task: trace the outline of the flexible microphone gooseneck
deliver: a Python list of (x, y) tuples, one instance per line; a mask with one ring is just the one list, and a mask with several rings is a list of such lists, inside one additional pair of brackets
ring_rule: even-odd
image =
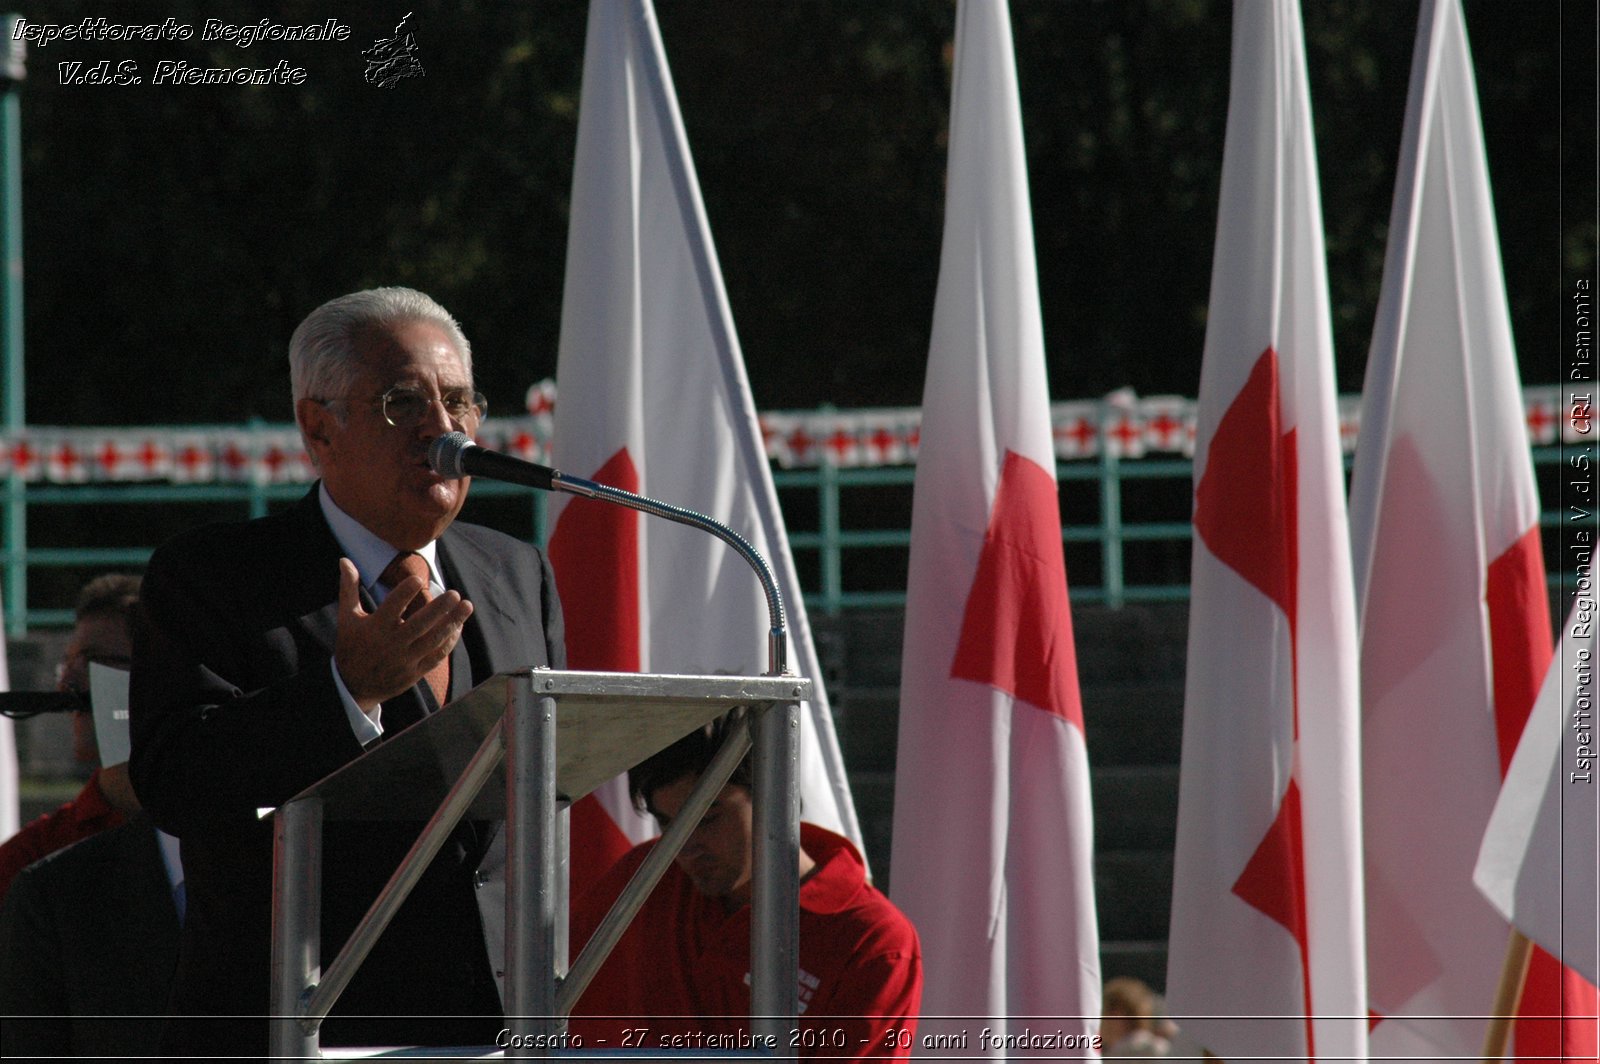
[(787, 644), (785, 614), (781, 596), (766, 559), (746, 539), (727, 526), (703, 514), (617, 488), (566, 474), (552, 468), (480, 447), (464, 433), (457, 431), (438, 436), (429, 447), (427, 459), (432, 471), (450, 480), (473, 476), (613, 503), (705, 531), (728, 543), (755, 571), (765, 595), (769, 614), (768, 652), (769, 666), (767, 675), (778, 676), (786, 673)]
[[(755, 571), (765, 595), (769, 614), (768, 677), (786, 675), (787, 640), (783, 602), (769, 565), (757, 549), (731, 528), (705, 515), (607, 485), (564, 474), (557, 470), (479, 447), (463, 432), (450, 432), (435, 439), (428, 450), (428, 463), (435, 473), (450, 479), (477, 476), (608, 502), (706, 531), (730, 545)], [(610, 912), (567, 974), (557, 998), (559, 1014), (565, 1014), (592, 978), (610, 947), (599, 942), (615, 944), (671, 856), (637, 874), (654, 877), (632, 901)], [(765, 877), (785, 874), (773, 864), (773, 853), (798, 853), (798, 833), (785, 845), (779, 834), (758, 833), (754, 841), (758, 885), (751, 905), (764, 917), (752, 926), (789, 940), (782, 953), (791, 969), (799, 948), (794, 909), (783, 910), (774, 894), (760, 889)], [(794, 736), (800, 722), (796, 716), (787, 730), (773, 724), (757, 750), (758, 801), (791, 801), (761, 782), (769, 773), (760, 766), (764, 758), (776, 763), (786, 758), (791, 772), (798, 752)], [(725, 773), (750, 742), (747, 732), (742, 748), (730, 742), (716, 757), (730, 760), (722, 769)], [(782, 990), (757, 987), (752, 994), (781, 1002)], [(795, 875), (794, 856), (786, 856), (788, 874)], [(798, 829), (798, 806), (790, 828)], [(770, 928), (789, 928), (786, 936)]]

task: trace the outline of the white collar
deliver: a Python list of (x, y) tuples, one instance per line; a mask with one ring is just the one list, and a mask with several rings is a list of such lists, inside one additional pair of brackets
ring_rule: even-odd
[(179, 840), (166, 832), (156, 829), (162, 857), (170, 888), (175, 891), (185, 882), (185, 875), (182, 866)]

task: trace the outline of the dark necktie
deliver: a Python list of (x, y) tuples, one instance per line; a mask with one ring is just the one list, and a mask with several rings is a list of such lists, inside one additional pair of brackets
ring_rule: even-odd
[[(407, 617), (431, 599), (429, 565), (422, 556), (414, 552), (404, 552), (395, 556), (380, 576), (379, 582), (391, 590), (409, 576), (418, 576), (423, 582), (422, 591), (408, 605), (402, 616)], [(424, 678), (434, 695), (437, 705), (442, 706), (446, 704), (449, 688), (450, 662), (447, 654)]]

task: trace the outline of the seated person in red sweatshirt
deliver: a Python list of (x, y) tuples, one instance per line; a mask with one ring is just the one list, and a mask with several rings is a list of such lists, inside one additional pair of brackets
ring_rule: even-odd
[[(750, 757), (746, 755), (574, 1009), (567, 1032), (587, 1048), (624, 1048), (626, 1030), (635, 1047), (738, 1047), (737, 1037), (749, 1031), (750, 906), (753, 845)], [(777, 1053), (836, 1058), (909, 1056), (919, 1011), (922, 983), (920, 945), (912, 924), (884, 895), (866, 882), (864, 861), (848, 840), (814, 825), (801, 824), (799, 908), (799, 1027), (792, 1046), (778, 1046)], [(720, 746), (728, 723), (727, 717), (696, 731), (634, 768), (629, 775), (632, 799), (667, 826)], [(573, 906), (570, 925), (573, 956), (586, 943), (655, 842), (637, 846)]]
[[(0, 900), (4, 897), (15, 877), (28, 865), (75, 842), (121, 824), (141, 808), (129, 781), (127, 763), (101, 767), (92, 714), (85, 696), (82, 710), (73, 714), (74, 757), (81, 763), (97, 766), (79, 794), (52, 813), (38, 817), (0, 845)], [(139, 595), (140, 577), (126, 574), (105, 574), (90, 581), (80, 592), (75, 611), (75, 628), (58, 671), (57, 690), (88, 696), (90, 661), (127, 669), (131, 661), (129, 620)]]

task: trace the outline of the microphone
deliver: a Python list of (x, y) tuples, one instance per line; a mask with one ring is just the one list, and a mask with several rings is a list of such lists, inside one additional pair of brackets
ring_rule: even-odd
[(556, 490), (554, 481), (560, 474), (552, 468), (480, 447), (463, 432), (453, 431), (437, 437), (430, 446), (427, 457), (429, 467), (439, 475), (452, 480), (473, 475), (548, 491)]
[(758, 550), (735, 530), (701, 513), (565, 473), (555, 469), (482, 448), (462, 432), (453, 431), (437, 437), (429, 446), (426, 461), (433, 472), (448, 479), (476, 476), (584, 498), (605, 501), (696, 528), (713, 535), (727, 543), (752, 567), (761, 583), (767, 603), (770, 623), (768, 638), (769, 676), (786, 674), (786, 627), (782, 598), (769, 566)]

